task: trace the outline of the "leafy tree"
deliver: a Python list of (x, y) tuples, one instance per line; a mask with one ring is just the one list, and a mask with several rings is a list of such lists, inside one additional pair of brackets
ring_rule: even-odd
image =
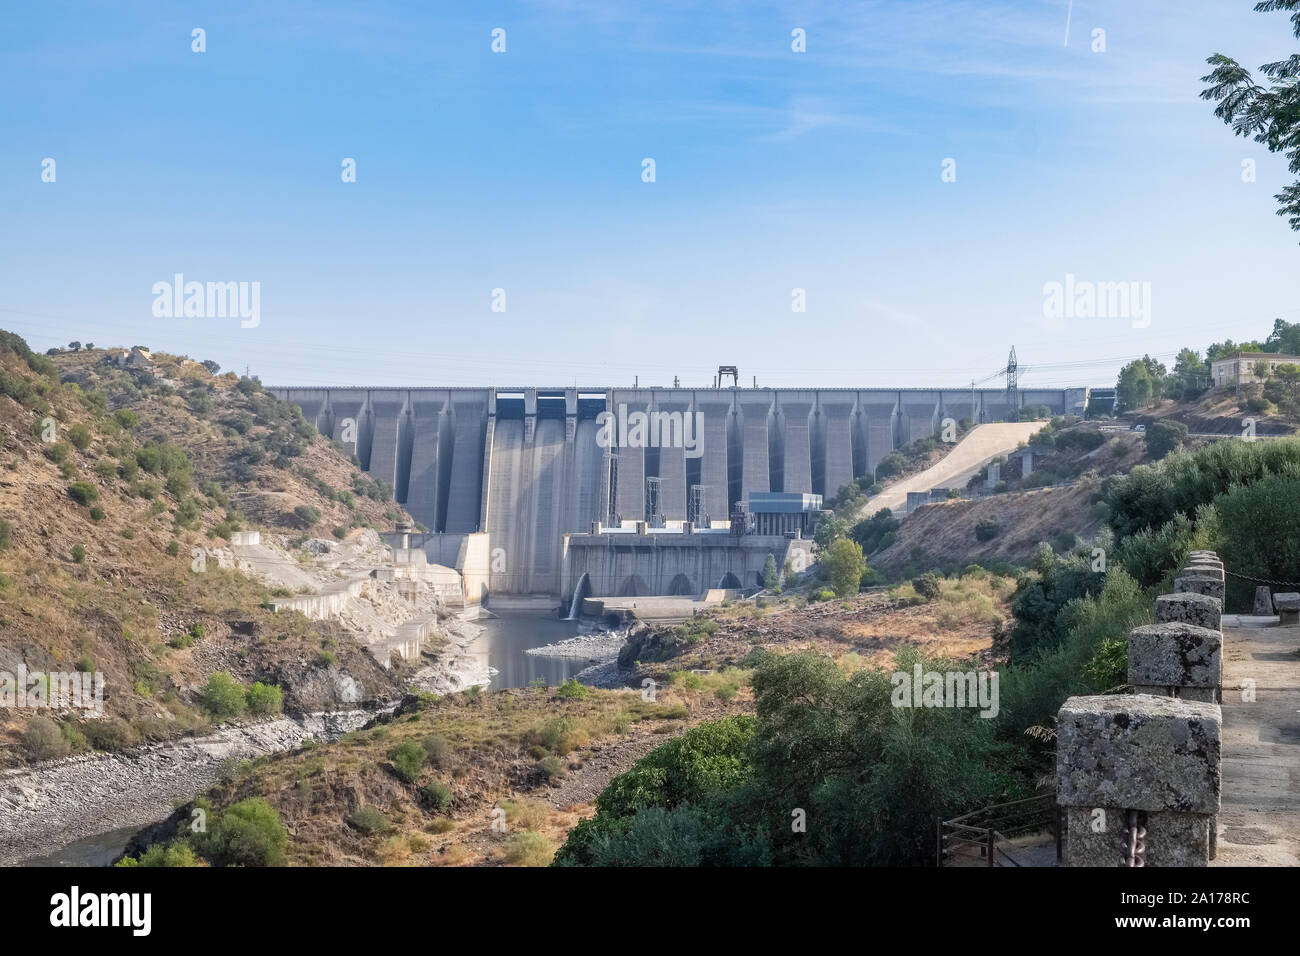
[(1270, 352), (1293, 355), (1300, 355), (1300, 322), (1288, 323), (1277, 317), (1274, 324), (1274, 328), (1268, 337), (1262, 350)]
[(857, 593), (866, 565), (861, 546), (851, 539), (839, 538), (821, 555), (820, 562), (826, 570), (829, 581), (837, 596), (844, 597)]
[(1166, 385), (1166, 394), (1177, 400), (1190, 400), (1200, 395), (1209, 385), (1209, 367), (1201, 358), (1198, 352), (1184, 347), (1178, 354)]
[(842, 519), (837, 517), (833, 512), (828, 511), (823, 513), (814, 531), (814, 541), (818, 547), (824, 549), (829, 548), (834, 541), (844, 535), (847, 530), (847, 523)]
[[(1251, 137), (1272, 152), (1286, 154), (1290, 173), (1300, 173), (1300, 53), (1261, 66), (1260, 71), (1268, 81), (1267, 86), (1257, 82), (1252, 73), (1233, 59), (1216, 52), (1206, 60), (1214, 69), (1201, 80), (1210, 85), (1200, 93), (1201, 98), (1218, 104), (1213, 112), (1233, 129), (1236, 135)], [(1292, 230), (1300, 231), (1300, 179), (1282, 189), (1275, 197), (1279, 204), (1278, 214), (1287, 218)], [(1255, 5), (1255, 12), (1290, 11), (1294, 35), (1300, 39), (1300, 0), (1264, 0)]]
[(1153, 396), (1153, 389), (1149, 371), (1145, 363), (1136, 360), (1126, 365), (1121, 369), (1117, 384), (1116, 411), (1121, 412), (1144, 408), (1150, 404)]
[(777, 568), (774, 556), (770, 552), (765, 559), (763, 574), (763, 583), (765, 588), (769, 590), (774, 590), (780, 585)]
[[(1300, 562), (1300, 478), (1293, 474), (1273, 474), (1249, 485), (1233, 487), (1216, 500), (1215, 506), (1220, 522), (1218, 549), (1226, 565), (1240, 575), (1278, 581), (1296, 581)], [(1229, 576), (1226, 605), (1239, 609), (1250, 608), (1255, 582)]]
[(882, 508), (871, 516), (856, 523), (849, 532), (850, 537), (861, 546), (864, 554), (871, 554), (889, 547), (896, 539), (896, 533), (901, 524), (889, 508)]
[(1159, 460), (1184, 444), (1189, 434), (1188, 427), (1180, 422), (1166, 420), (1156, 422), (1150, 425), (1145, 432), (1145, 441), (1148, 454), (1154, 459)]

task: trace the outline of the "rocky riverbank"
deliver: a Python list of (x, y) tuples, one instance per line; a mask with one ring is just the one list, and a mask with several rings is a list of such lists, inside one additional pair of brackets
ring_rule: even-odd
[(382, 709), (310, 714), (295, 718), (287, 716), (256, 724), (224, 726), (207, 735), (147, 746), (116, 754), (92, 753), (0, 772), (0, 865), (13, 865), (29, 858), (46, 855), (77, 840), (126, 827), (143, 827), (171, 814), (174, 801), (189, 799), (215, 782), (229, 763), (300, 746), (306, 738), (333, 739), (374, 719)]
[(418, 670), (411, 681), (415, 689), (443, 695), (460, 692), (474, 686), (488, 687), (494, 672), (481, 657), (465, 653), (467, 647), (475, 642), (482, 635), (482, 628), (466, 615), (440, 621), (439, 633), (446, 641), (434, 650), (426, 650), (426, 657), (432, 658), (432, 662)]
[(552, 644), (526, 649), (525, 653), (529, 655), (560, 658), (591, 659), (615, 657), (625, 642), (627, 636), (625, 631), (599, 631), (587, 634), (582, 634)]

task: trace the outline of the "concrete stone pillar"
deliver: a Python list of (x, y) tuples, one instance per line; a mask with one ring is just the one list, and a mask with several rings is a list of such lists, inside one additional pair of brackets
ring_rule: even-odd
[(1253, 612), (1254, 616), (1271, 616), (1274, 612), (1271, 592), (1268, 586), (1257, 586), (1254, 599)]
[(1065, 860), (1067, 866), (1206, 866), (1212, 857), (1213, 819), (1219, 811), (1221, 795), (1221, 710), (1216, 704), (1145, 695), (1070, 697), (1057, 714), (1057, 800), (1065, 809), (1067, 825)]
[(1155, 603), (1155, 623), (1179, 622), (1197, 625), (1219, 631), (1221, 624), (1221, 602), (1211, 596), (1188, 592), (1159, 595)]
[(1127, 683), (1135, 686), (1138, 693), (1179, 697), (1184, 699), (1213, 702), (1222, 683), (1222, 635), (1218, 629), (1181, 622), (1166, 622), (1134, 628), (1129, 634)]

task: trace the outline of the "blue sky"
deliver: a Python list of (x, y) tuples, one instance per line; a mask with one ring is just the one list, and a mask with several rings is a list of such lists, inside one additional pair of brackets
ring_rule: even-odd
[[(1274, 193), (1291, 180), (1282, 159), (1232, 134), (1197, 96), (1210, 52), (1226, 52), (1252, 68), (1296, 50), (1284, 15), (1253, 13), (1250, 0), (978, 0), (713, 4), (589, 2), (84, 4), (47, 1), (9, 7), (0, 47), (0, 320), (42, 349), (74, 339), (186, 353), (281, 384), (482, 385), (706, 385), (720, 363), (761, 385), (960, 385), (994, 372), (1014, 343), (1029, 385), (1107, 384), (1127, 357), (1265, 335), (1276, 316), (1300, 322), (1300, 239), (1275, 212)], [(245, 330), (236, 318), (155, 318), (151, 287), (178, 272), (188, 280), (261, 282), (261, 324)], [(1083, 280), (1151, 282), (1151, 322), (1143, 329), (1124, 318), (1044, 318), (1043, 286), (1070, 273)], [(792, 288), (806, 289), (807, 312), (791, 312)], [(357, 182), (340, 181), (343, 158), (357, 160)], [(792, 29), (806, 30), (807, 53), (791, 51)], [(206, 30), (206, 53), (191, 52), (193, 28)], [(1241, 182), (1244, 158), (1257, 161), (1257, 182)], [(943, 159), (956, 160), (957, 182), (941, 182)], [(506, 313), (490, 311), (494, 288), (506, 290)], [(43, 158), (56, 160), (56, 182), (41, 182)], [(496, 27), (506, 30), (506, 53), (490, 51)], [(643, 158), (656, 160), (656, 182), (642, 182)], [(1091, 51), (1093, 29), (1105, 30), (1105, 53)]]

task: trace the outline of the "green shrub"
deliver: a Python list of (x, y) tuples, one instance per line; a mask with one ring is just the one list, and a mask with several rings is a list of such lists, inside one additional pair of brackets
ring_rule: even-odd
[(423, 792), (428, 805), (435, 811), (440, 812), (447, 810), (451, 806), (453, 799), (453, 792), (450, 786), (438, 780), (434, 780), (426, 785)]
[(0, 551), (6, 550), (11, 546), (12, 538), (13, 526), (11, 522), (6, 519), (0, 519)]
[(1127, 677), (1128, 655), (1128, 645), (1126, 640), (1104, 640), (1092, 658), (1083, 668), (1083, 674), (1098, 693), (1104, 693), (1124, 684)]
[(69, 441), (79, 450), (84, 452), (90, 445), (93, 439), (93, 435), (89, 428), (83, 423), (79, 423), (72, 426), (67, 433)]
[(23, 733), (23, 741), (32, 757), (39, 760), (47, 760), (67, 755), (71, 748), (69, 742), (63, 734), (58, 723), (42, 715), (38, 715), (31, 718)]
[(574, 678), (569, 678), (555, 690), (556, 695), (562, 698), (569, 699), (581, 699), (586, 697), (589, 692), (588, 688)]
[(390, 826), (388, 819), (382, 812), (373, 806), (365, 805), (359, 805), (345, 818), (345, 822), (354, 829), (365, 835), (373, 835), (386, 832)]
[(975, 535), (978, 541), (983, 542), (987, 542), (998, 536), (1001, 530), (999, 522), (991, 518), (983, 518), (978, 521), (975, 526)]
[(391, 749), (388, 755), (399, 778), (408, 783), (414, 783), (422, 770), (425, 760), (425, 752), (422, 746), (413, 740), (406, 740)]
[(210, 676), (200, 698), (201, 705), (214, 719), (223, 720), (242, 716), (246, 707), (246, 696), (244, 688), (227, 672), (216, 672)]
[(125, 857), (114, 865), (117, 867), (147, 867), (182, 868), (197, 867), (201, 864), (191, 847), (182, 841), (175, 841), (169, 844), (153, 844), (139, 858)]
[(1148, 426), (1144, 434), (1148, 455), (1154, 459), (1161, 459), (1185, 443), (1189, 433), (1187, 426), (1178, 421), (1158, 421)]
[(114, 421), (123, 428), (129, 430), (136, 428), (139, 423), (139, 418), (136, 413), (128, 409), (119, 409), (113, 415)]
[(747, 781), (752, 771), (748, 750), (756, 725), (755, 717), (733, 715), (699, 725), (657, 748), (627, 771), (614, 778), (596, 802), (598, 812), (624, 817), (650, 806), (672, 807), (685, 803), (705, 803), (730, 788)]
[(87, 553), (85, 548), (80, 544), (75, 544), (71, 550), (71, 554), (72, 560), (76, 563), (84, 563)]
[(440, 735), (431, 735), (423, 740), (422, 745), (426, 755), (427, 763), (436, 768), (445, 768), (449, 765), (452, 754), (452, 748), (448, 741)]
[(106, 716), (95, 720), (85, 721), (82, 731), (94, 749), (106, 752), (120, 752), (134, 746), (138, 741), (138, 735), (132, 727), (120, 718)]
[(69, 496), (83, 506), (87, 506), (98, 499), (98, 490), (94, 485), (88, 482), (83, 481), (74, 483), (67, 488), (67, 492)]
[(248, 710), (252, 714), (264, 716), (281, 713), (283, 705), (283, 695), (280, 687), (259, 682), (255, 682), (248, 688), (246, 698)]
[(941, 594), (941, 586), (939, 576), (933, 572), (927, 572), (911, 580), (911, 584), (918, 595), (928, 600), (937, 600)]
[(300, 505), (294, 508), (294, 514), (304, 526), (309, 528), (315, 525), (321, 519), (321, 512), (313, 506), (307, 505)]
[(215, 866), (277, 866), (283, 863), (288, 842), (288, 835), (277, 811), (262, 798), (251, 797), (232, 804), (221, 813), (200, 845), (201, 851)]
[(507, 838), (505, 848), (505, 859), (510, 865), (531, 867), (549, 865), (554, 855), (554, 851), (550, 843), (542, 834), (531, 831), (519, 831), (512, 834)]
[(561, 779), (567, 775), (567, 765), (562, 759), (554, 755), (548, 755), (537, 762), (537, 769), (550, 781)]

